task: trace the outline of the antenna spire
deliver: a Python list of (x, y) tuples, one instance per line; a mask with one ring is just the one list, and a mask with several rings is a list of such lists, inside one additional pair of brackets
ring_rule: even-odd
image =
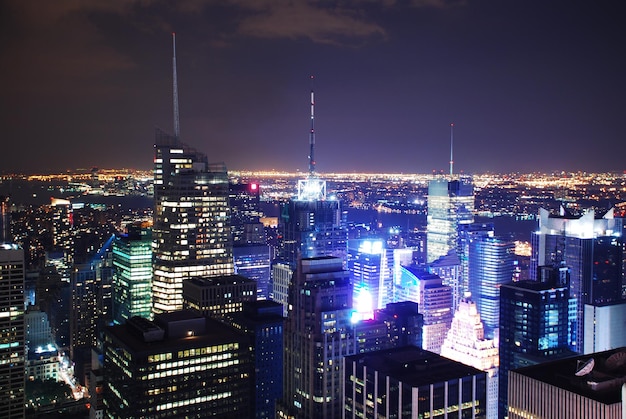
[(314, 109), (315, 105), (313, 85), (314, 76), (312, 75), (310, 76), (311, 84), (311, 94), (310, 98), (311, 102), (311, 109), (310, 113), (311, 125), (309, 140), (310, 145), (309, 158), (309, 174), (311, 177), (315, 175), (315, 160), (314, 153), (315, 137), (314, 114)]
[(450, 126), (450, 163), (449, 161), (450, 167), (450, 176), (454, 175), (453, 174), (453, 139), (454, 123), (451, 123)]
[(176, 34), (172, 32), (173, 48), (173, 107), (174, 129), (174, 135), (177, 141), (180, 137), (179, 109), (178, 104), (178, 94), (177, 75), (176, 52)]

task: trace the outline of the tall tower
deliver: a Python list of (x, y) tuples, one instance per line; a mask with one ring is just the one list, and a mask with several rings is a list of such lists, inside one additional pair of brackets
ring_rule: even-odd
[(114, 269), (112, 305), (113, 313), (113, 320), (115, 324), (122, 324), (128, 319), (134, 316), (150, 318), (152, 311), (152, 239), (151, 230), (140, 225), (128, 225), (126, 234), (117, 237), (113, 243), (113, 265)]
[(458, 232), (459, 225), (473, 223), (474, 195), (472, 179), (467, 176), (461, 176), (456, 179), (447, 179), (443, 177), (434, 179), (429, 182), (428, 197), (427, 234), (427, 262), (432, 262), (445, 255), (457, 248)]
[(25, 276), (24, 253), (22, 248), (14, 244), (0, 244), (0, 294), (2, 298), (0, 302), (0, 407), (3, 418), (24, 418), (25, 392), (25, 339), (24, 316), (24, 280)]
[[(154, 188), (155, 204), (153, 234), (153, 313), (160, 313), (183, 309), (182, 284), (184, 280), (197, 277), (208, 277), (234, 274), (234, 268), (229, 221), (230, 212), (228, 202), (229, 196), (228, 175), (224, 163), (209, 164), (206, 156), (180, 141), (178, 120), (177, 83), (174, 77), (174, 116), (175, 136), (169, 136), (158, 129), (155, 142), (154, 173)], [(174, 52), (174, 70), (176, 62)]]
[(597, 218), (594, 210), (589, 210), (581, 215), (568, 214), (563, 208), (559, 215), (550, 214), (548, 210), (539, 209), (539, 230), (532, 233), (532, 250), (530, 272), (531, 278), (538, 276), (538, 268), (545, 265), (554, 266), (564, 266), (570, 269), (570, 297), (575, 300), (576, 308), (572, 320), (572, 329), (570, 333), (570, 346), (575, 352), (582, 353), (584, 345), (584, 304), (600, 305), (622, 301), (623, 249), (623, 218), (615, 217), (612, 209), (602, 216)]
[(326, 192), (326, 181), (319, 178), (315, 170), (314, 149), (315, 140), (314, 123), (314, 92), (311, 90), (311, 127), (309, 139), (310, 148), (309, 153), (309, 173), (307, 178), (298, 181), (297, 197), (291, 200), (282, 206), (278, 228), (282, 241), (277, 257), (273, 262), (270, 294), (273, 300), (283, 304), (286, 313), (288, 287), (299, 259), (326, 256), (340, 257), (345, 265), (347, 253), (347, 242), (346, 215), (342, 210), (341, 203), (334, 199), (327, 199)]
[(348, 272), (343, 269), (342, 259), (330, 257), (300, 259), (294, 281), (290, 286), (290, 309), (285, 326), (285, 345), (284, 408), (298, 418), (341, 418), (342, 384), (342, 361), (344, 356), (353, 353), (353, 344), (351, 316), (352, 310), (352, 286)]
[(499, 326), (499, 292), (500, 286), (513, 280), (514, 268), (514, 244), (510, 242), (483, 232), (478, 231), (470, 235), (467, 245), (468, 263), (467, 268), (468, 288), (476, 305), (485, 326), (485, 332), (489, 338), (494, 338)]

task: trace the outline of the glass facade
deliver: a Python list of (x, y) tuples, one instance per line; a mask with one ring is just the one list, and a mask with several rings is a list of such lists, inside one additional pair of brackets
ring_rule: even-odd
[(134, 316), (138, 316), (151, 319), (152, 311), (152, 237), (149, 229), (139, 227), (131, 228), (128, 234), (116, 238), (113, 244), (113, 321), (117, 324), (122, 324), (128, 319)]
[(179, 310), (183, 307), (182, 290), (182, 282), (187, 279), (197, 277), (208, 277), (234, 274), (234, 268), (230, 230), (229, 188), (227, 171), (223, 164), (209, 165), (205, 156), (173, 138), (161, 133), (156, 138), (154, 168), (154, 184), (155, 206), (153, 233), (153, 312), (158, 313)]

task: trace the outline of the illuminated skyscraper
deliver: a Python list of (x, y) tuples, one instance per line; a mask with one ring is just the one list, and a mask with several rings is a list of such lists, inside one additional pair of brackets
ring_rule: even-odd
[(108, 418), (170, 417), (175, 418), (191, 417), (198, 418), (252, 418), (252, 389), (250, 380), (253, 373), (252, 355), (249, 350), (248, 337), (221, 323), (204, 317), (197, 312), (186, 310), (155, 315), (154, 322), (137, 316), (132, 318), (124, 324), (112, 326), (106, 329), (104, 336), (104, 407)]
[(368, 300), (370, 308), (370, 310), (380, 309), (384, 308), (387, 303), (392, 301), (393, 283), (393, 249), (384, 248), (383, 240), (350, 240), (348, 248), (348, 269), (351, 273), (353, 279), (354, 289), (354, 300), (358, 302)]
[(485, 327), (486, 336), (493, 338), (499, 326), (499, 286), (513, 280), (514, 268), (514, 244), (486, 234), (473, 234), (468, 243), (468, 287)]
[(441, 278), (422, 269), (411, 267), (401, 267), (401, 275), (395, 287), (394, 297), (397, 302), (406, 301), (412, 301), (418, 303), (419, 312), (424, 316), (422, 347), (432, 352), (439, 353), (453, 318), (452, 303), (452, 290), (450, 286), (444, 285)]
[(499, 340), (500, 369), (499, 392), (499, 417), (504, 417), (507, 407), (508, 374), (511, 370), (573, 355), (568, 347), (569, 297), (569, 288), (567, 284), (567, 270), (544, 267), (537, 281), (518, 281), (500, 286), (500, 317)]
[(0, 302), (0, 411), (3, 417), (11, 419), (15, 418), (23, 419), (25, 410), (25, 337), (24, 314), (24, 280), (25, 276), (24, 253), (22, 248), (14, 244), (0, 244), (0, 294), (2, 298)]
[(597, 219), (594, 210), (588, 210), (582, 215), (572, 215), (562, 209), (559, 215), (550, 214), (546, 209), (539, 209), (539, 229), (532, 234), (532, 252), (530, 270), (531, 279), (536, 277), (538, 267), (546, 265), (555, 266), (564, 266), (570, 268), (570, 296), (576, 303), (575, 322), (570, 333), (570, 345), (572, 350), (581, 353), (584, 347), (584, 308), (586, 304), (601, 305), (622, 301), (623, 256), (624, 232), (623, 218), (614, 217), (613, 208), (601, 217)]
[(460, 362), (478, 369), (487, 373), (487, 419), (498, 419), (498, 371), (499, 361), (497, 341), (485, 338), (483, 325), (475, 303), (465, 297), (460, 302), (449, 331), (441, 349), (441, 356)]
[(174, 86), (174, 136), (156, 130), (154, 166), (154, 197), (155, 203), (153, 233), (153, 313), (160, 313), (178, 310), (183, 308), (182, 287), (183, 281), (191, 278), (221, 276), (234, 274), (234, 268), (230, 230), (229, 187), (227, 170), (224, 164), (209, 164), (206, 156), (181, 141), (178, 114), (178, 94), (176, 70), (175, 37), (174, 38), (173, 74)]
[(309, 173), (307, 178), (298, 181), (297, 197), (282, 205), (278, 228), (282, 241), (276, 258), (273, 262), (270, 292), (273, 300), (287, 306), (287, 290), (299, 259), (326, 256), (340, 257), (345, 266), (347, 254), (347, 214), (342, 211), (341, 203), (334, 199), (328, 199), (326, 193), (326, 181), (319, 178), (315, 170), (314, 147), (315, 142), (314, 119), (314, 94), (311, 90), (311, 127), (309, 139), (310, 144), (309, 163)]
[(117, 237), (113, 243), (113, 265), (114, 269), (113, 278), (113, 321), (117, 324), (122, 324), (131, 317), (136, 316), (150, 318), (152, 313), (152, 237), (150, 228), (143, 228), (139, 225), (128, 225), (127, 234)]
[(342, 259), (331, 257), (300, 259), (293, 283), (289, 286), (290, 307), (285, 326), (285, 363), (283, 408), (298, 418), (341, 418), (342, 362), (344, 356), (353, 353), (352, 322), (352, 286), (349, 273), (343, 269)]
[(456, 179), (449, 180), (442, 177), (429, 181), (428, 198), (427, 235), (427, 262), (432, 262), (445, 255), (450, 251), (457, 248), (458, 226), (462, 224), (469, 224), (473, 222), (474, 198), (472, 178), (465, 176), (461, 176)]

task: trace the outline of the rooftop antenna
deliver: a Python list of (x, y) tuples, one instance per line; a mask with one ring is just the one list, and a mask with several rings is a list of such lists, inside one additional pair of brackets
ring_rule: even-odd
[(178, 104), (178, 95), (177, 76), (176, 53), (176, 34), (172, 32), (173, 46), (173, 106), (174, 128), (174, 135), (176, 140), (179, 140), (180, 136), (179, 109)]
[(454, 175), (453, 174), (453, 139), (454, 123), (451, 123), (450, 126), (450, 163), (449, 161), (450, 167), (450, 176)]
[(315, 139), (314, 116), (314, 105), (315, 107), (313, 84), (314, 76), (312, 75), (310, 76), (311, 84), (311, 112), (310, 116), (311, 120), (311, 125), (309, 141), (310, 145), (309, 158), (309, 176), (311, 177), (315, 176), (315, 164), (314, 151)]

